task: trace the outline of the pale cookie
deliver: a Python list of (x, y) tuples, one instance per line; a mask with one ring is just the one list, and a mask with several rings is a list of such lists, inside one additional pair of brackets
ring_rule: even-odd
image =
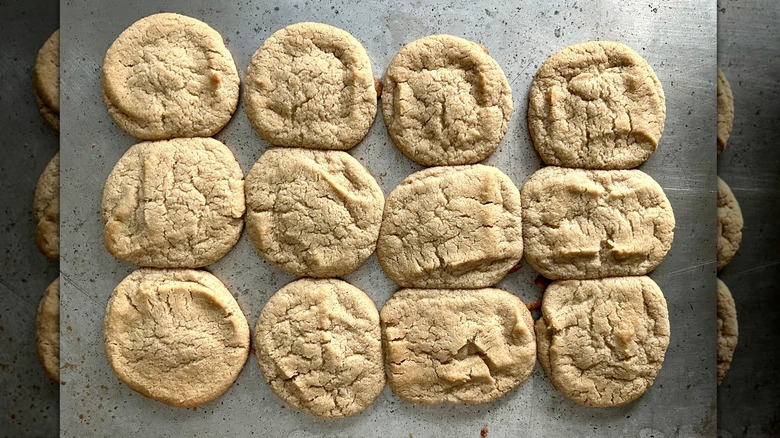
[(361, 43), (348, 33), (335, 27), (320, 23), (305, 22), (290, 25), (272, 34), (254, 54), (247, 70), (245, 90), (247, 117), (260, 135), (272, 145), (309, 148), (346, 150), (358, 144), (366, 135), (376, 115), (377, 95), (369, 58)]
[(717, 267), (718, 271), (722, 270), (732, 259), (739, 248), (742, 239), (743, 217), (740, 207), (735, 197), (730, 188), (723, 180), (718, 177), (717, 199), (718, 215), (718, 235), (717, 258)]
[(420, 404), (461, 403), (486, 403), (497, 399), (517, 386), (530, 376), (536, 361), (536, 344), (531, 314), (522, 301), (510, 293), (497, 289), (459, 290), (404, 289), (395, 293), (382, 309), (380, 314), (385, 352), (386, 371), (390, 385), (395, 394), (407, 401)]
[(657, 267), (670, 249), (674, 237), (675, 218), (672, 208), (661, 187), (648, 175), (638, 170), (615, 170), (611, 171), (571, 169), (550, 166), (538, 170), (524, 184), (521, 191), (524, 224), (523, 235), (526, 261), (536, 270), (549, 279), (582, 279), (646, 274)]
[(34, 96), (40, 112), (43, 117), (54, 130), (59, 131), (59, 49), (60, 42), (59, 30), (56, 30), (45, 42), (38, 52), (33, 70), (33, 86)]
[(236, 379), (248, 358), (250, 337), (247, 321), (233, 296), (218, 279), (206, 271), (182, 269), (142, 269), (133, 272), (117, 285), (108, 303), (104, 323), (104, 339), (107, 358), (114, 372), (123, 383), (144, 396), (176, 407), (195, 407), (205, 404), (223, 394)]
[(471, 164), (481, 161), (493, 153), (506, 133), (513, 109), (511, 89), (502, 69), (478, 44), (451, 35), (433, 35), (416, 40), (403, 47), (394, 57), (387, 68), (382, 97), (383, 117), (389, 133), (396, 146), (409, 158), (425, 166)]
[(274, 392), (288, 404), (318, 417), (337, 418), (351, 416), (362, 412), (378, 397), (385, 385), (378, 312), (372, 300), (362, 291), (346, 282), (335, 279), (301, 279), (287, 285), (273, 295), (262, 310), (255, 329), (255, 348), (260, 369), (266, 381)]
[(734, 103), (732, 90), (728, 81), (719, 66), (717, 69), (717, 151), (719, 155), (726, 147), (728, 140), (732, 131), (734, 115)]
[(223, 143), (211, 138), (181, 138), (170, 140), (140, 143), (131, 147), (117, 163), (108, 178), (103, 192), (102, 209), (105, 245), (113, 256), (136, 265), (154, 267), (201, 267), (217, 261), (230, 251), (240, 237), (245, 209), (243, 176), (241, 168), (230, 150)]
[(145, 140), (157, 140), (178, 137), (205, 137), (214, 135), (228, 123), (237, 106), (240, 81), (233, 58), (226, 47), (220, 34), (206, 24), (196, 19), (173, 13), (160, 13), (140, 19), (124, 30), (108, 49), (104, 61), (101, 80), (103, 95), (109, 113), (120, 128), (137, 138)]
[(580, 404), (599, 407), (624, 405), (640, 397), (652, 385), (663, 362), (670, 337), (670, 331), (666, 301), (660, 289), (648, 276), (610, 278), (591, 280), (569, 280), (552, 282), (546, 289), (542, 304), (542, 317), (536, 323), (536, 331), (539, 363), (555, 387), (570, 399)]
[(59, 358), (59, 313), (60, 309), (59, 296), (59, 278), (57, 278), (46, 288), (38, 306), (36, 321), (35, 337), (38, 357), (48, 377), (53, 381), (59, 383), (60, 381)]
[(534, 145), (546, 164), (568, 167), (600, 169), (624, 169), (636, 167), (648, 159), (657, 147), (664, 128), (666, 111), (664, 94), (661, 84), (649, 64), (631, 48), (620, 43), (593, 41), (571, 46), (558, 52), (546, 60), (538, 71), (530, 89), (528, 115), (528, 125)]
[(60, 207), (59, 203), (60, 179), (60, 157), (58, 152), (49, 162), (44, 169), (37, 182), (33, 198), (33, 215), (36, 225), (36, 242), (38, 249), (49, 259), (59, 259), (59, 227)]
[(315, 277), (335, 277), (345, 275), (357, 269), (374, 251), (382, 217), (384, 198), (382, 191), (367, 169), (345, 151), (320, 151), (286, 148), (275, 148), (264, 153), (246, 176), (247, 229), (250, 239), (259, 253), (280, 269), (297, 275)]
[(734, 353), (737, 346), (739, 333), (736, 308), (734, 300), (727, 286), (719, 279), (717, 279), (717, 332), (718, 336), (717, 361), (717, 386), (721, 384), (731, 365)]
[(523, 251), (520, 198), (518, 190), (511, 180), (497, 168), (483, 165), (430, 167), (410, 175), (388, 196), (377, 245), (378, 259), (385, 273), (401, 287), (432, 288), (481, 288), (497, 284), (521, 258)]

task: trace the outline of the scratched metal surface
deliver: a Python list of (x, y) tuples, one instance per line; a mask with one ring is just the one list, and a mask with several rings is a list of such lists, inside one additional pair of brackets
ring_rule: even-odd
[(734, 127), (726, 150), (719, 156), (718, 173), (731, 187), (743, 213), (744, 223), (742, 244), (734, 259), (719, 275), (728, 286), (736, 302), (740, 335), (731, 368), (719, 389), (718, 404), (718, 432), (725, 437), (761, 437), (780, 436), (780, 348), (780, 300), (777, 293), (780, 281), (780, 151), (777, 147), (777, 125), (780, 115), (780, 3), (769, 0), (752, 0), (746, 1), (720, 0), (719, 5), (719, 64), (730, 82), (734, 96), (735, 112)]
[(49, 0), (15, 1), (0, 1), (0, 51), (2, 58), (0, 65), (0, 126), (3, 137), (3, 154), (0, 160), (0, 198), (2, 203), (0, 219), (0, 330), (0, 436), (55, 436), (58, 429), (58, 386), (47, 378), (37, 358), (34, 334), (38, 302), (44, 290), (58, 275), (58, 263), (47, 259), (37, 250), (35, 242), (35, 226), (32, 216), (33, 191), (39, 175), (58, 149), (59, 143), (57, 135), (46, 123), (39, 113), (32, 90), (32, 71), (39, 48), (59, 25), (58, 1)]
[[(521, 6), (499, 1), (464, 5), (420, 1), (405, 6), (393, 2), (336, 1), (325, 4), (291, 0), (272, 3), (230, 2), (215, 7), (206, 1), (167, 1), (163, 7), (136, 0), (114, 5), (94, 0), (74, 0), (63, 3), (63, 173), (68, 176), (63, 186), (63, 242), (67, 250), (63, 263), (62, 321), (63, 349), (62, 428), (64, 436), (102, 435), (177, 436), (247, 435), (303, 437), (318, 436), (477, 436), (484, 426), (494, 438), (527, 431), (529, 436), (665, 436), (713, 434), (715, 429), (714, 332), (715, 158), (713, 153), (715, 116), (715, 4), (688, 6), (683, 1), (665, 2), (665, 6), (620, 2), (527, 2)], [(666, 129), (658, 150), (642, 168), (656, 178), (666, 191), (677, 215), (676, 239), (667, 259), (652, 275), (664, 291), (669, 304), (672, 338), (664, 365), (652, 389), (637, 402), (621, 408), (593, 409), (577, 406), (555, 391), (538, 366), (530, 379), (497, 402), (479, 406), (413, 406), (395, 397), (388, 388), (373, 405), (357, 417), (327, 422), (284, 406), (263, 381), (252, 356), (237, 381), (224, 396), (199, 409), (175, 409), (142, 397), (116, 380), (103, 353), (101, 327), (105, 306), (112, 289), (134, 267), (111, 258), (103, 248), (99, 202), (103, 184), (113, 165), (134, 140), (114, 126), (100, 98), (99, 74), (104, 53), (119, 33), (136, 19), (163, 10), (180, 12), (203, 20), (223, 34), (243, 76), (252, 54), (273, 31), (297, 21), (323, 21), (347, 30), (361, 41), (370, 55), (376, 77), (381, 75), (393, 55), (407, 42), (432, 33), (450, 33), (486, 44), (512, 83), (515, 108), (509, 131), (496, 154), (486, 161), (507, 173), (518, 186), (541, 164), (529, 140), (525, 118), (528, 88), (540, 63), (566, 45), (596, 39), (622, 41), (634, 47), (655, 68), (667, 95)], [(270, 267), (254, 251), (245, 236), (226, 258), (208, 268), (232, 290), (253, 328), (264, 302), (292, 277)], [(386, 194), (417, 167), (392, 145), (379, 115), (367, 138), (350, 152), (371, 169)], [(234, 151), (245, 172), (268, 146), (250, 127), (242, 103), (230, 124), (217, 136)], [(382, 274), (375, 257), (346, 279), (366, 291), (380, 307), (397, 287)], [(500, 284), (528, 302), (541, 297), (541, 290), (533, 281), (535, 273), (526, 266)]]

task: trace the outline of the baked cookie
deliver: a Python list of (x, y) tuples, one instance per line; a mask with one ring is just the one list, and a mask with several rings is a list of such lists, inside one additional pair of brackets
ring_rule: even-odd
[(109, 113), (119, 127), (134, 137), (145, 140), (158, 140), (179, 137), (207, 137), (216, 134), (228, 123), (237, 106), (240, 81), (232, 55), (225, 46), (221, 35), (205, 23), (190, 17), (172, 13), (159, 13), (140, 19), (124, 30), (108, 49), (104, 61), (101, 80), (103, 95)]
[(104, 323), (104, 339), (107, 358), (114, 372), (122, 382), (142, 395), (176, 407), (195, 407), (205, 404), (223, 394), (238, 376), (248, 357), (250, 337), (247, 321), (233, 296), (218, 279), (206, 271), (183, 269), (142, 269), (133, 272), (117, 285), (108, 303)]
[(59, 278), (57, 278), (46, 288), (38, 306), (36, 321), (35, 337), (38, 357), (47, 376), (56, 383), (60, 383), (59, 360)]
[(520, 197), (518, 190), (511, 180), (496, 167), (477, 165), (433, 167), (412, 174), (399, 184), (387, 198), (377, 246), (378, 259), (385, 273), (401, 287), (430, 288), (482, 288), (497, 284), (523, 255)]
[(542, 304), (542, 317), (536, 323), (536, 331), (539, 363), (555, 387), (573, 401), (588, 406), (620, 406), (639, 398), (652, 384), (663, 362), (670, 335), (667, 305), (661, 290), (648, 276), (607, 278), (594, 280), (569, 280), (552, 282), (546, 289)]
[(531, 314), (520, 299), (508, 292), (496, 289), (461, 290), (403, 289), (394, 294), (381, 310), (382, 331), (388, 380), (394, 393), (403, 399), (418, 404), (461, 403), (486, 403), (501, 397), (527, 379), (533, 370), (536, 360), (536, 344)]
[(180, 138), (171, 140), (139, 143), (131, 147), (117, 163), (108, 178), (103, 192), (102, 211), (106, 247), (113, 256), (136, 265), (162, 268), (179, 267), (195, 268), (211, 264), (226, 255), (239, 239), (243, 225), (242, 218), (245, 210), (243, 173), (231, 150), (213, 138)]
[(737, 346), (739, 333), (738, 328), (737, 314), (734, 300), (727, 286), (719, 279), (717, 279), (717, 320), (718, 328), (717, 371), (717, 386), (721, 384), (731, 365), (734, 353)]
[(50, 259), (59, 259), (59, 224), (60, 208), (59, 204), (60, 178), (60, 157), (58, 152), (47, 164), (39, 178), (36, 185), (33, 198), (33, 215), (36, 225), (36, 244), (41, 253)]
[(59, 30), (56, 30), (45, 42), (38, 52), (33, 70), (33, 88), (35, 100), (43, 117), (54, 130), (59, 131), (59, 46), (60, 42), (59, 35)]
[(725, 149), (733, 127), (734, 111), (734, 104), (732, 91), (729, 83), (722, 71), (718, 66), (717, 71), (717, 151), (719, 155)]
[(571, 169), (550, 166), (538, 170), (526, 181), (521, 190), (525, 260), (536, 270), (549, 279), (582, 279), (646, 274), (659, 265), (671, 247), (674, 235), (675, 219), (672, 208), (661, 187), (648, 175), (638, 170), (593, 170)]
[(385, 385), (378, 312), (372, 300), (362, 291), (346, 282), (335, 279), (301, 279), (287, 285), (273, 295), (262, 310), (255, 329), (255, 348), (260, 369), (266, 381), (274, 392), (288, 404), (318, 417), (337, 418), (351, 416), (362, 412), (378, 397)]
[(424, 166), (471, 164), (481, 161), (493, 153), (506, 133), (513, 109), (511, 90), (502, 69), (478, 44), (451, 35), (433, 35), (416, 40), (403, 47), (391, 61), (387, 68), (382, 96), (383, 117), (392, 140), (407, 157)]
[(245, 90), (247, 116), (259, 134), (272, 145), (309, 148), (346, 150), (358, 144), (366, 135), (376, 115), (377, 95), (369, 57), (360, 42), (343, 30), (321, 23), (302, 22), (288, 26), (272, 34), (254, 54), (247, 70)]
[(666, 113), (664, 92), (657, 77), (648, 63), (632, 49), (620, 43), (592, 41), (567, 47), (546, 60), (537, 73), (530, 90), (528, 114), (528, 126), (534, 145), (545, 163), (557, 166), (596, 169), (624, 169), (636, 167), (648, 159), (657, 147), (663, 131)]
[(717, 267), (718, 271), (722, 270), (725, 266), (729, 264), (740, 246), (742, 238), (743, 218), (740, 207), (735, 197), (730, 188), (723, 180), (718, 177), (717, 201), (718, 211), (718, 238)]
[(280, 269), (297, 275), (315, 277), (335, 277), (345, 275), (357, 269), (374, 251), (382, 217), (384, 198), (382, 191), (367, 169), (345, 151), (319, 151), (294, 148), (277, 148), (266, 151), (249, 171), (246, 178), (247, 228), (250, 239), (260, 254)]

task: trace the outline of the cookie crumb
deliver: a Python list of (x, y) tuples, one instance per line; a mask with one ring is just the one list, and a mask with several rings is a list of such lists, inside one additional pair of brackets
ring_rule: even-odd
[(374, 86), (376, 90), (378, 100), (379, 99), (380, 99), (382, 94), (383, 86), (383, 84), (380, 78), (376, 77), (374, 79)]
[[(483, 427), (480, 432), (480, 436), (483, 438), (487, 438), (488, 436), (488, 429), (487, 427)], [(487, 50), (485, 48), (485, 50), (487, 54)], [(483, 46), (482, 46), (483, 48), (485, 47)]]

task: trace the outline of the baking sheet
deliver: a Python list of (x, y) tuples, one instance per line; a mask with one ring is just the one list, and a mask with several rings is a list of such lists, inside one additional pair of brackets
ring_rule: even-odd
[[(61, 421), (64, 436), (102, 435), (176, 436), (251, 435), (278, 437), (343, 436), (478, 436), (484, 426), (492, 437), (516, 435), (519, 431), (530, 436), (664, 436), (713, 434), (715, 429), (715, 349), (714, 256), (715, 234), (715, 82), (715, 1), (690, 7), (683, 0), (654, 5), (643, 3), (563, 1), (559, 3), (491, 1), (465, 4), (418, 1), (410, 5), (387, 1), (336, 1), (324, 3), (291, 0), (266, 3), (239, 1), (216, 5), (207, 1), (168, 1), (154, 5), (138, 0), (114, 4), (93, 0), (74, 0), (63, 4), (63, 145), (62, 168), (64, 173), (62, 230), (64, 248), (62, 307), (63, 376)], [(233, 386), (218, 400), (197, 409), (175, 409), (138, 395), (117, 380), (106, 361), (102, 344), (102, 322), (109, 293), (134, 267), (113, 258), (103, 249), (100, 198), (104, 182), (116, 161), (135, 141), (111, 122), (100, 96), (99, 75), (104, 53), (119, 33), (137, 19), (161, 11), (179, 12), (205, 21), (223, 35), (243, 77), (252, 54), (274, 30), (299, 21), (322, 21), (347, 30), (363, 43), (372, 61), (375, 76), (381, 76), (393, 55), (406, 43), (432, 33), (451, 33), (486, 45), (511, 82), (515, 109), (509, 130), (498, 151), (485, 162), (503, 169), (518, 186), (541, 165), (529, 139), (525, 120), (528, 90), (538, 66), (549, 56), (567, 45), (594, 39), (623, 41), (636, 49), (655, 69), (667, 96), (666, 128), (659, 149), (641, 169), (658, 179), (672, 203), (677, 219), (676, 239), (666, 260), (652, 275), (668, 297), (672, 336), (665, 363), (650, 391), (637, 402), (620, 408), (596, 409), (577, 406), (556, 391), (538, 366), (530, 379), (496, 403), (476, 406), (414, 406), (396, 398), (387, 387), (376, 403), (356, 417), (334, 421), (320, 420), (285, 406), (263, 381), (253, 356)], [(257, 255), (245, 235), (226, 258), (207, 268), (228, 285), (253, 327), (263, 305), (274, 292), (294, 278), (275, 269)], [(394, 147), (379, 114), (368, 137), (350, 153), (371, 169), (386, 195), (406, 176), (419, 168)], [(268, 146), (252, 129), (245, 116), (243, 100), (230, 124), (217, 137), (233, 150), (245, 173)], [(361, 269), (344, 278), (365, 290), (380, 308), (397, 287), (382, 273), (374, 256)], [(533, 282), (536, 273), (526, 266), (499, 284), (528, 302), (540, 298), (542, 289)]]
[(780, 118), (780, 36), (777, 29), (780, 22), (780, 3), (766, 0), (720, 0), (719, 5), (718, 24), (719, 30), (719, 65), (730, 82), (734, 96), (735, 114), (733, 130), (726, 149), (719, 157), (718, 173), (730, 186), (740, 205), (745, 223), (741, 247), (732, 261), (719, 275), (733, 294), (738, 314), (739, 340), (731, 368), (719, 389), (718, 402), (718, 432), (724, 437), (748, 436), (753, 437), (780, 436), (780, 350), (780, 309), (778, 295), (780, 280), (780, 165), (780, 150), (777, 146), (777, 123)]
[(0, 51), (2, 58), (0, 66), (0, 125), (2, 132), (3, 153), (0, 162), (0, 197), (2, 201), (0, 222), (0, 333), (0, 436), (55, 436), (58, 429), (58, 386), (47, 378), (37, 358), (34, 333), (38, 302), (46, 288), (58, 275), (58, 262), (46, 259), (38, 250), (35, 243), (35, 225), (32, 215), (33, 192), (39, 175), (58, 149), (58, 137), (40, 115), (34, 99), (32, 84), (32, 71), (39, 48), (59, 25), (58, 1), (48, 0), (15, 1), (0, 1)]

